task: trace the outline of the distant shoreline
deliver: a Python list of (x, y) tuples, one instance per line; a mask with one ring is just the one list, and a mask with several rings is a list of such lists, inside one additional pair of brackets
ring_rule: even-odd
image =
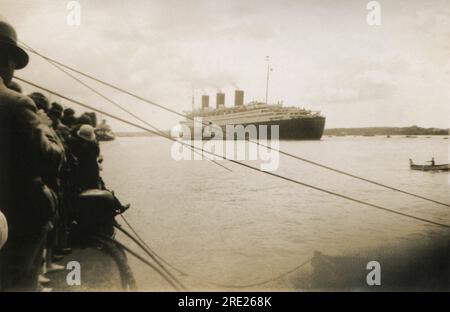
[(449, 129), (429, 128), (423, 128), (415, 126), (409, 127), (372, 127), (350, 128), (332, 128), (324, 130), (324, 135), (335, 135), (339, 136), (352, 135), (364, 136), (385, 135), (449, 135)]
[[(349, 128), (332, 128), (324, 130), (324, 135), (341, 136), (350, 135), (363, 136), (386, 135), (449, 135), (450, 131), (449, 129), (431, 128), (425, 128), (414, 126), (409, 127), (371, 127)], [(152, 133), (141, 131), (136, 132), (115, 132), (116, 137), (152, 137), (157, 135)], [(169, 135), (169, 131), (164, 131), (165, 135)]]

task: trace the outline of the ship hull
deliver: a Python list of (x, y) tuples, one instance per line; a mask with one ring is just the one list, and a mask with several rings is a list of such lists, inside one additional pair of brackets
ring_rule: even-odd
[[(320, 140), (323, 134), (325, 123), (325, 117), (317, 116), (318, 117), (301, 118), (284, 120), (272, 121), (249, 123), (243, 123), (242, 126), (246, 127), (250, 125), (256, 126), (258, 132), (261, 126), (266, 125), (267, 127), (267, 139), (271, 139), (271, 125), (279, 125), (279, 140)], [(239, 139), (236, 135), (232, 138), (228, 138), (226, 135), (226, 131), (225, 127), (221, 127), (223, 132), (224, 139)], [(190, 127), (191, 134), (194, 134), (194, 129)], [(204, 137), (202, 139), (211, 139), (211, 136)], [(260, 138), (259, 132), (257, 137)], [(195, 137), (194, 139), (201, 139)], [(247, 134), (246, 133), (248, 139), (248, 132)]]

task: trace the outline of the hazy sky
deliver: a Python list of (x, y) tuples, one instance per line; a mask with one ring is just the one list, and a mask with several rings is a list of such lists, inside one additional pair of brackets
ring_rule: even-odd
[[(381, 26), (368, 26), (366, 20), (368, 0), (343, 1), (330, 0), (308, 1), (227, 0), (151, 1), (138, 0), (122, 1), (81, 0), (81, 26), (71, 26), (66, 23), (68, 0), (0, 0), (0, 14), (15, 26), (21, 40), (42, 53), (179, 111), (191, 109), (192, 87), (195, 91), (197, 106), (200, 95), (204, 92), (211, 95), (211, 104), (215, 105), (215, 93), (219, 90), (226, 92), (226, 106), (232, 106), (234, 89), (238, 87), (246, 91), (245, 101), (265, 99), (266, 55), (270, 56), (273, 69), (270, 83), (269, 102), (281, 100), (287, 105), (301, 106), (320, 111), (327, 117), (327, 127), (388, 126), (418, 125), (423, 126), (450, 127), (450, 0), (393, 1), (381, 0)], [(29, 67), (16, 74), (116, 114), (125, 115), (97, 96), (80, 86), (36, 56), (32, 56)], [(179, 118), (102, 87), (99, 89), (159, 127), (168, 128), (176, 124)], [(126, 129), (113, 122), (115, 129)]]

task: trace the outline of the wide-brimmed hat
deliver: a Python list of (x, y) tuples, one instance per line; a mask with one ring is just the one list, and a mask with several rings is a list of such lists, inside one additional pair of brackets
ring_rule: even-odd
[(14, 58), (15, 62), (15, 69), (22, 69), (28, 64), (29, 58), (28, 54), (21, 48), (17, 44), (17, 36), (16, 32), (13, 27), (9, 24), (5, 22), (0, 20), (0, 48), (8, 48)]
[(78, 136), (83, 139), (87, 141), (93, 142), (97, 139), (96, 138), (95, 132), (93, 127), (89, 125), (82, 125), (77, 133)]

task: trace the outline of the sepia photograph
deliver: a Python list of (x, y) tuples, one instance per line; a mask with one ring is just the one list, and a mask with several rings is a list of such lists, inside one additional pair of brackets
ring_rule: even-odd
[(22, 292), (84, 293), (88, 292), (125, 293), (171, 293), (172, 306), (192, 311), (244, 307), (263, 309), (276, 306), (277, 293), (382, 292), (450, 292), (450, 2), (446, 0), (353, 0), (343, 1), (321, 0), (166, 0), (0, 0), (0, 296)]

